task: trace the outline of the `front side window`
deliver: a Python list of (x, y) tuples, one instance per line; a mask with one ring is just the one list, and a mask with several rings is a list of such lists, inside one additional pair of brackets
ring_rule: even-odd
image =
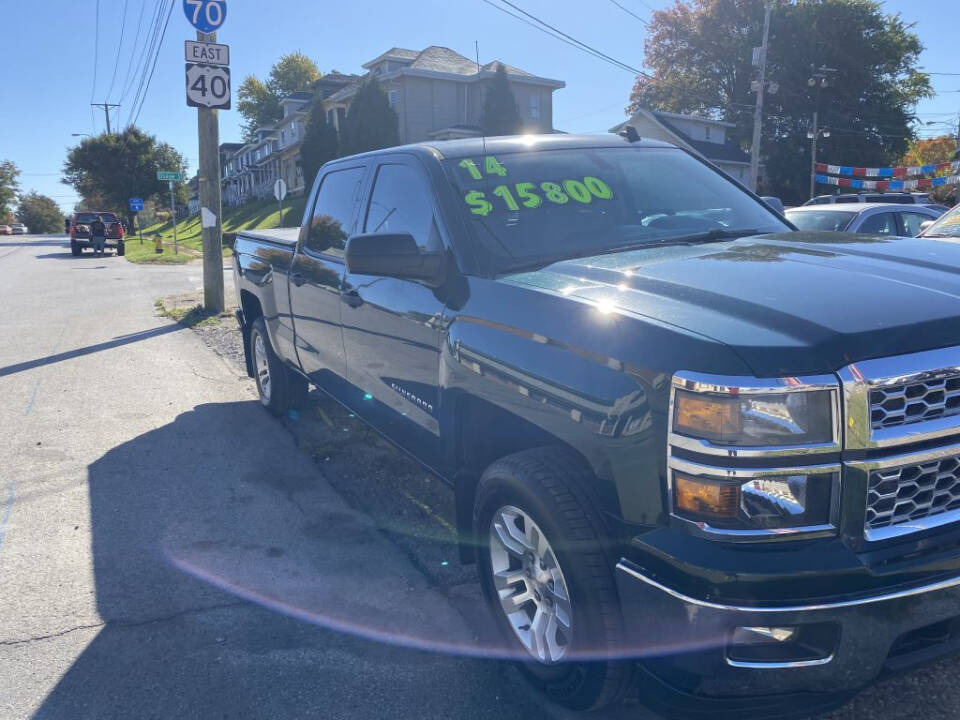
[(921, 231), (920, 225), (924, 222), (935, 219), (924, 214), (912, 212), (902, 212), (901, 217), (906, 235), (913, 237), (917, 236)]
[(413, 167), (402, 164), (386, 164), (379, 167), (368, 207), (364, 227), (364, 233), (409, 233), (421, 248), (428, 250), (438, 249), (439, 240), (436, 233), (430, 187), (425, 178)]
[(325, 175), (320, 186), (305, 242), (306, 248), (311, 251), (342, 256), (346, 241), (353, 230), (353, 220), (355, 216), (360, 184), (363, 179), (365, 168), (360, 167), (332, 171)]
[(898, 235), (895, 214), (891, 212), (885, 212), (872, 215), (865, 219), (857, 230), (857, 232), (884, 235)]
[(784, 232), (791, 230), (769, 207), (750, 196), (742, 187), (679, 148), (632, 147), (543, 150), (532, 149), (448, 158), (442, 161), (459, 206), (471, 228), (483, 263), (496, 272), (597, 254), (640, 245), (652, 245), (707, 232), (722, 234)]

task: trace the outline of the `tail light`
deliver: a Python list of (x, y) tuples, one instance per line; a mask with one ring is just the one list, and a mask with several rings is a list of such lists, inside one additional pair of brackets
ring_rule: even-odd
[(125, 233), (124, 232), (124, 228), (122, 224), (123, 223), (117, 223), (116, 227), (117, 233), (119, 238), (123, 238)]

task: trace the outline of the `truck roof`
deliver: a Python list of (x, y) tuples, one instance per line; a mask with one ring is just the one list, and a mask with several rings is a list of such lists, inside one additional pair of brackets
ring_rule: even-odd
[(625, 138), (614, 134), (555, 134), (539, 134), (469, 138), (452, 140), (429, 141), (387, 148), (338, 159), (334, 162), (361, 157), (366, 157), (397, 152), (411, 152), (417, 154), (427, 154), (439, 159), (474, 155), (513, 152), (525, 149), (550, 150), (569, 148), (631, 147), (677, 147), (669, 143), (650, 139), (641, 139), (632, 143)]

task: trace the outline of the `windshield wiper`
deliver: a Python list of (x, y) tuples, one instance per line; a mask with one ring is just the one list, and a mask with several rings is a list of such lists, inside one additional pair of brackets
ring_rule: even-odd
[(755, 228), (737, 229), (726, 229), (717, 228), (684, 236), (670, 237), (653, 244), (662, 246), (665, 245), (675, 245), (695, 244), (713, 242), (726, 239), (735, 239), (760, 233), (761, 231)]

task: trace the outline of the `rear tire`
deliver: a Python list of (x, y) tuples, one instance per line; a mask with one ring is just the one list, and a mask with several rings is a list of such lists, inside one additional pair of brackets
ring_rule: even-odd
[(116, 256), (125, 256), (125, 241), (119, 241), (117, 245), (116, 252)]
[(82, 249), (76, 241), (71, 241), (70, 246), (71, 244), (71, 254), (74, 256), (80, 256), (82, 253)]
[[(625, 633), (612, 562), (602, 544), (602, 520), (580, 488), (593, 477), (579, 456), (562, 448), (539, 448), (514, 454), (493, 463), (484, 473), (478, 487), (474, 513), (474, 525), (478, 549), (477, 563), (484, 596), (508, 645), (522, 659), (517, 665), (528, 680), (553, 701), (575, 710), (594, 710), (619, 701), (632, 686), (634, 663), (615, 659)], [(517, 612), (513, 598), (530, 597), (522, 606), (527, 618)], [(530, 648), (535, 626), (547, 628)], [(545, 644), (554, 657), (543, 660)], [(546, 544), (530, 540), (531, 527), (534, 538), (542, 537)], [(500, 540), (505, 530), (511, 531), (504, 544)], [(518, 543), (514, 551), (508, 547), (514, 540)], [(542, 549), (529, 551), (528, 546)]]
[(300, 407), (307, 394), (307, 383), (302, 377), (283, 363), (273, 350), (262, 316), (252, 322), (247, 351), (250, 357), (260, 401), (274, 416), (283, 416), (293, 409)]

